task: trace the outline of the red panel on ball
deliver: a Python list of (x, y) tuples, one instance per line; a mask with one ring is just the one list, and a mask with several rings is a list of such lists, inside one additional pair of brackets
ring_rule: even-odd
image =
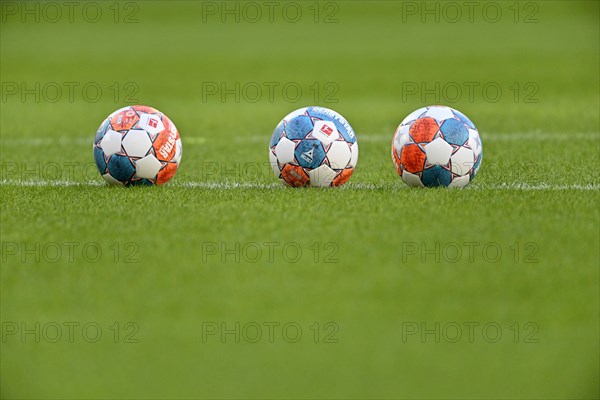
[(308, 186), (310, 179), (308, 175), (301, 166), (294, 166), (287, 163), (281, 172), (282, 176), (286, 183), (292, 186), (297, 187)]
[(343, 170), (334, 178), (332, 182), (332, 186), (340, 186), (346, 183), (350, 178), (353, 172), (353, 168), (347, 168)]
[(132, 128), (139, 120), (137, 113), (133, 109), (128, 108), (113, 115), (110, 122), (113, 130), (117, 131), (128, 130)]
[(411, 173), (417, 173), (423, 171), (426, 155), (420, 148), (417, 144), (406, 144), (402, 149), (400, 160), (402, 165), (404, 169)]
[(163, 184), (170, 180), (175, 174), (178, 167), (176, 163), (172, 162), (173, 163), (169, 163), (162, 169), (161, 169), (157, 175), (156, 184), (159, 185)]
[(409, 133), (415, 143), (424, 143), (432, 141), (435, 135), (438, 131), (439, 127), (435, 119), (428, 117), (416, 120), (409, 129)]
[(138, 112), (153, 114), (160, 114), (160, 112), (154, 108), (152, 107), (141, 105), (136, 105), (131, 107)]

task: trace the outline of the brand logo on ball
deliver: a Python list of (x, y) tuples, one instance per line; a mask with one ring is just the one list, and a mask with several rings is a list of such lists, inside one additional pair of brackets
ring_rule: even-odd
[(303, 177), (294, 170), (291, 170), (290, 173), (292, 176), (298, 180), (301, 180)]
[(320, 130), (320, 131), (328, 136), (329, 136), (334, 132), (332, 128), (331, 127), (327, 125), (323, 125)]
[(318, 120), (314, 122), (314, 126), (312, 136), (317, 139), (326, 146), (330, 145), (333, 142), (340, 138), (339, 134), (333, 121)]
[(171, 132), (166, 143), (162, 146), (160, 147), (159, 152), (160, 155), (165, 158), (169, 158), (168, 157), (175, 144), (176, 140), (176, 134), (173, 132)]
[(314, 149), (311, 149), (301, 154), (301, 158), (308, 162), (308, 163), (312, 163), (313, 161), (313, 155)]
[(156, 128), (158, 125), (158, 121), (155, 119), (150, 118), (148, 121), (148, 125), (154, 128)]

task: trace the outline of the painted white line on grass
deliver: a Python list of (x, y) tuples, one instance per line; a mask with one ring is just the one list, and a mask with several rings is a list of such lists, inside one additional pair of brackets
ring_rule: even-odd
[[(166, 187), (196, 188), (222, 190), (233, 189), (271, 189), (284, 188), (283, 184), (277, 183), (264, 184), (248, 182), (172, 182), (167, 184)], [(0, 181), (0, 186), (35, 187), (109, 187), (112, 186), (101, 180), (78, 181), (62, 180), (17, 180), (5, 179)]]
[(5, 179), (0, 181), (0, 186), (7, 186), (30, 187), (60, 187), (89, 186), (94, 186), (98, 187), (103, 186), (107, 186), (106, 182), (98, 181), (84, 181), (54, 180), (19, 180)]
[[(600, 132), (578, 133), (520, 133), (486, 133), (482, 135), (482, 142), (486, 142), (535, 141), (556, 141), (579, 140), (600, 140)], [(56, 138), (42, 137), (16, 138), (13, 139), (4, 137), (1, 142), (2, 147), (13, 146), (38, 146), (61, 145), (59, 146), (71, 145), (92, 146), (93, 137)], [(228, 139), (230, 143), (263, 143), (267, 144), (270, 138), (270, 134), (260, 135), (248, 135), (246, 136), (242, 134)], [(393, 132), (386, 134), (369, 134), (361, 133), (357, 134), (359, 141), (372, 142), (391, 142), (393, 137)], [(184, 145), (202, 145), (208, 143), (217, 143), (216, 138), (201, 136), (187, 136), (183, 135), (182, 140)]]
[[(463, 189), (448, 189), (451, 190), (506, 190), (529, 191), (596, 191), (600, 190), (600, 184), (589, 184), (583, 185), (579, 184), (567, 185), (543, 183), (533, 184), (514, 182), (512, 183), (490, 184), (472, 184)], [(215, 190), (248, 189), (258, 189), (262, 190), (281, 189), (285, 188), (281, 183), (231, 182), (209, 182), (173, 182), (166, 184), (167, 187), (208, 189)], [(95, 187), (110, 186), (101, 180), (87, 181), (51, 180), (13, 180), (5, 179), (0, 181), (0, 186), (35, 187)], [(386, 184), (349, 183), (336, 190), (410, 190), (410, 188), (401, 182)]]
[[(534, 184), (514, 182), (512, 183), (490, 184), (472, 184), (462, 188), (449, 188), (445, 190), (509, 190), (532, 191), (587, 191), (600, 190), (600, 184), (591, 184), (581, 185), (577, 184), (571, 185), (560, 185), (544, 183)], [(341, 188), (350, 190), (353, 189), (371, 190), (394, 189), (419, 190), (426, 190), (428, 189), (416, 188), (412, 189), (401, 182), (397, 184), (384, 184), (382, 185), (363, 183), (354, 184), (350, 183)]]
[(600, 184), (590, 184), (582, 185), (578, 184), (570, 185), (560, 185), (544, 183), (536, 184), (521, 183), (515, 182), (513, 183), (506, 183), (491, 185), (474, 185), (465, 187), (466, 190), (513, 190), (536, 191), (596, 191), (600, 190)]
[(167, 185), (175, 187), (192, 188), (211, 189), (218, 190), (241, 189), (281, 189), (285, 188), (282, 184), (278, 183), (273, 183), (265, 184), (249, 182), (179, 182), (174, 182)]

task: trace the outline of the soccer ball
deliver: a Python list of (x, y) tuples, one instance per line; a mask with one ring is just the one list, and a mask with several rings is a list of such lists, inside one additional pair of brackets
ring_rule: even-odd
[(417, 110), (408, 115), (397, 128), (392, 143), (392, 156), (396, 170), (401, 177), (409, 186), (432, 187), (437, 186), (464, 187), (474, 178), (480, 166), (482, 159), (482, 145), (478, 131), (472, 122), (461, 112), (446, 106), (429, 106)]
[(170, 180), (175, 174), (182, 157), (182, 145), (177, 128), (166, 115), (153, 108), (145, 106), (131, 106), (119, 109), (107, 117), (101, 125), (96, 134), (93, 147), (95, 161), (98, 169), (103, 178), (111, 184), (124, 185), (161, 185)]
[(357, 163), (358, 155), (358, 144), (354, 131), (345, 118), (336, 112), (326, 108), (313, 106), (299, 109), (290, 113), (278, 124), (273, 133), (270, 141), (269, 150), (270, 162), (275, 174), (285, 185), (294, 187), (315, 186), (341, 186), (350, 178)]

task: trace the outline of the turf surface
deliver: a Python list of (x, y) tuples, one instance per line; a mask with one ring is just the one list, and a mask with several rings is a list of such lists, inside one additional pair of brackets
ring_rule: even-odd
[[(103, 13), (96, 24), (85, 20), (77, 7), (71, 23), (65, 15), (55, 24), (50, 9), (40, 8), (40, 22), (2, 4), (0, 61), (2, 86), (1, 132), (1, 395), (5, 398), (598, 398), (599, 394), (599, 103), (599, 10), (597, 2), (490, 3), (503, 11), (496, 23), (478, 6), (470, 23), (465, 7), (458, 23), (443, 3), (427, 3), (440, 15), (422, 15), (421, 2), (334, 2), (314, 4), (296, 2), (303, 16), (293, 24), (276, 11), (271, 23), (264, 11), (258, 23), (242, 3), (146, 2), (96, 3)], [(410, 111), (434, 102), (456, 107), (472, 119), (483, 136), (484, 161), (476, 180), (464, 190), (411, 190), (395, 176), (389, 150), (394, 128)], [(345, 188), (325, 190), (283, 189), (267, 166), (267, 144), (274, 126), (290, 110), (314, 103), (338, 110), (353, 124), (360, 146), (358, 168)], [(94, 168), (90, 142), (100, 122), (117, 107), (135, 103), (151, 105), (166, 113), (179, 126), (184, 146), (182, 166), (172, 182), (162, 187), (125, 189), (106, 187)], [(239, 24), (232, 15), (219, 14), (224, 6), (241, 11)], [(257, 100), (250, 90), (257, 85), (265, 89)], [(303, 91), (296, 101), (293, 87)], [(68, 85), (76, 85), (70, 100)], [(267, 85), (276, 87), (270, 99)]]

